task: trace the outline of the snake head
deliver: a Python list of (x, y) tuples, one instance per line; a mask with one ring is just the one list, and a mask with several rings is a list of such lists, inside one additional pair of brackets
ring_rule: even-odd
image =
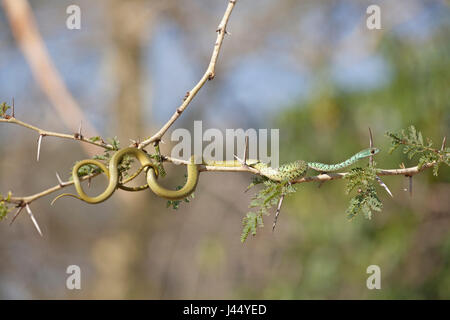
[(367, 149), (366, 149), (360, 152), (361, 157), (367, 157), (372, 156), (376, 154), (381, 150), (377, 148), (369, 148)]
[(375, 148), (369, 148), (370, 150), (371, 155), (373, 155), (377, 154), (380, 150), (381, 149)]

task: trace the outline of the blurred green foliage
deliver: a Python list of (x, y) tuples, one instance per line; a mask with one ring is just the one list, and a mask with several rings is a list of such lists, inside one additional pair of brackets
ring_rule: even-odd
[[(385, 209), (370, 221), (359, 216), (349, 222), (344, 215), (349, 200), (345, 193), (344, 181), (327, 182), (319, 189), (312, 183), (302, 185), (296, 194), (285, 201), (280, 218), (298, 231), (283, 250), (283, 277), (273, 276), (262, 289), (243, 286), (235, 297), (284, 299), (349, 298), (385, 298), (414, 299), (431, 298), (450, 299), (450, 223), (448, 198), (444, 196), (449, 189), (450, 173), (448, 166), (443, 166), (436, 178), (430, 169), (414, 177), (413, 198), (403, 191), (406, 178), (399, 176), (382, 178), (394, 193), (394, 199), (390, 198), (382, 188), (375, 184)], [(419, 43), (394, 36), (385, 37), (379, 49), (391, 68), (391, 79), (382, 87), (369, 91), (346, 91), (328, 83), (318, 86), (317, 94), (307, 101), (294, 105), (280, 115), (274, 127), (280, 128), (281, 163), (301, 159), (311, 161), (338, 162), (369, 144), (368, 126), (373, 129), (375, 144), (382, 151), (375, 157), (379, 168), (398, 168), (400, 164), (417, 165), (418, 158), (408, 159), (401, 151), (388, 155), (390, 140), (383, 134), (388, 131), (396, 131), (412, 125), (437, 142), (449, 133), (450, 107), (448, 84), (450, 68), (448, 32), (444, 30)], [(382, 290), (367, 290), (366, 285), (366, 268), (373, 264), (381, 266)]]

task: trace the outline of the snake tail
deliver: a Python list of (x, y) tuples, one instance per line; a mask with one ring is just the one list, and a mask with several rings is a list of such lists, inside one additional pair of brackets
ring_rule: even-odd
[[(102, 170), (105, 174), (111, 183), (110, 174), (108, 169), (104, 164), (97, 160), (91, 159), (88, 159), (77, 162), (72, 169), (72, 178), (77, 192), (79, 196), (73, 194), (67, 193), (63, 193), (52, 200), (51, 205), (53, 205), (55, 201), (62, 197), (68, 196), (76, 198), (85, 202), (92, 203), (102, 202), (99, 200), (103, 194), (95, 197), (91, 197), (87, 195), (84, 191), (81, 186), (80, 179), (78, 175), (78, 170), (83, 166), (91, 164), (96, 166)], [(103, 201), (107, 199), (101, 200)]]
[(364, 158), (366, 158), (376, 154), (380, 151), (376, 148), (368, 148), (357, 153), (348, 159), (340, 163), (336, 164), (326, 164), (315, 162), (309, 162), (307, 163), (308, 167), (320, 172), (331, 172), (340, 170), (349, 166)]
[(194, 192), (198, 182), (199, 176), (198, 166), (194, 162), (194, 158), (192, 155), (190, 162), (187, 166), (187, 180), (185, 184), (181, 189), (177, 190), (170, 190), (163, 187), (157, 182), (157, 175), (155, 172), (154, 168), (150, 168), (147, 172), (147, 181), (150, 188), (155, 194), (166, 199), (171, 200), (178, 200), (183, 199), (187, 197)]
[[(102, 162), (92, 159), (88, 159), (77, 162), (72, 169), (72, 176), (75, 188), (78, 194), (78, 196), (71, 194), (63, 194), (55, 198), (52, 203), (61, 197), (66, 196), (71, 196), (91, 204), (101, 203), (111, 197), (114, 192), (118, 187), (119, 177), (118, 178), (119, 173), (118, 166), (125, 155), (130, 154), (134, 155), (140, 163), (142, 167), (153, 167), (151, 171), (158, 175), (157, 167), (146, 153), (136, 148), (128, 147), (118, 151), (111, 157), (108, 169)], [(78, 171), (83, 165), (93, 164), (100, 168), (109, 180), (108, 185), (104, 192), (97, 196), (91, 197), (86, 194), (83, 189), (78, 175)], [(145, 188), (148, 186), (134, 187), (128, 187), (121, 185), (120, 188), (130, 191), (139, 191), (136, 189)]]

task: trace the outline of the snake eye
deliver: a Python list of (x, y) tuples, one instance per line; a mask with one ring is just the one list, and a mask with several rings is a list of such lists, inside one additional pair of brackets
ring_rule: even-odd
[(375, 149), (371, 149), (370, 153), (371, 151), (371, 154), (373, 154), (375, 153)]

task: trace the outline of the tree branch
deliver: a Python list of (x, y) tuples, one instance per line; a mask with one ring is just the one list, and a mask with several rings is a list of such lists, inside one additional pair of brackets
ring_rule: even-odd
[[(42, 38), (40, 34), (28, 1), (24, 0), (3, 0), (2, 3), (12, 31), (17, 43), (29, 65), (36, 82), (41, 89), (52, 103), (53, 107), (64, 124), (71, 130), (75, 130), (80, 120), (84, 122), (85, 131), (92, 136), (97, 136), (98, 134), (95, 128), (85, 117), (82, 110), (67, 88), (58, 71), (52, 61)], [(93, 150), (87, 146), (83, 146), (88, 154), (93, 155)]]
[(158, 132), (148, 139), (141, 142), (137, 148), (141, 149), (152, 143), (158, 143), (166, 132), (181, 115), (183, 112), (189, 105), (199, 91), (208, 80), (212, 80), (215, 76), (215, 68), (220, 51), (224, 38), (227, 33), (226, 28), (232, 11), (236, 3), (236, 0), (229, 0), (229, 2), (223, 17), (216, 31), (218, 33), (209, 65), (205, 73), (199, 81), (191, 90), (187, 92), (183, 102), (176, 110), (170, 119), (162, 126)]
[[(72, 181), (67, 181), (65, 182), (60, 182), (59, 184), (47, 189), (43, 191), (29, 196), (19, 197), (10, 197), (10, 199), (0, 199), (2, 201), (4, 201), (10, 203), (17, 204), (18, 207), (22, 207), (33, 202), (34, 201), (45, 196), (69, 186), (73, 185), (75, 183)], [(80, 180), (83, 181), (88, 180), (97, 176), (100, 173), (97, 173), (93, 174), (81, 177)]]
[(88, 140), (82, 135), (80, 133), (68, 134), (59, 133), (45, 130), (24, 122), (17, 119), (13, 117), (7, 117), (5, 118), (0, 118), (0, 122), (16, 124), (35, 131), (42, 137), (47, 136), (51, 136), (65, 139), (69, 139), (83, 142), (100, 147), (107, 149), (113, 149), (113, 146), (104, 142), (102, 138), (100, 142)]
[[(30, 203), (40, 198), (74, 184), (73, 181), (67, 181), (33, 195), (22, 197), (11, 197), (9, 200), (5, 198), (0, 200), (10, 203), (14, 203), (18, 205)], [(377, 175), (384, 176), (401, 175), (408, 176), (412, 176), (434, 166), (437, 163), (428, 163), (419, 168), (417, 166), (401, 169), (377, 169)], [(314, 176), (309, 176), (291, 181), (292, 184), (315, 182), (319, 182), (342, 179), (349, 173), (347, 171), (342, 173), (337, 173), (321, 174)], [(255, 168), (242, 166), (238, 167), (224, 167), (203, 165), (199, 165), (199, 172), (248, 172), (254, 174), (259, 175), (259, 171)], [(176, 164), (188, 165), (189, 161), (163, 156), (162, 155), (163, 160), (169, 162)], [(94, 175), (85, 176), (80, 179), (83, 181), (93, 178), (100, 174), (92, 174)]]
[[(73, 107), (73, 114), (79, 115), (77, 106), (74, 101), (70, 101), (71, 96), (59, 80), (56, 70), (51, 63), (48, 54), (43, 46), (38, 33), (32, 32), (33, 28), (27, 28), (27, 38), (16, 30), (19, 30), (19, 22), (24, 23), (23, 15), (30, 17), (29, 21), (33, 21), (27, 1), (22, 0), (17, 7), (11, 0), (3, 0), (3, 3), (10, 16), (11, 26), (13, 30), (17, 31), (17, 38), (23, 49), (24, 53), (29, 60), (36, 77), (39, 79), (41, 74), (51, 74), (53, 80), (52, 85), (60, 88), (62, 90), (46, 90), (49, 85), (43, 89), (52, 98), (51, 92), (57, 92), (62, 91), (64, 94), (62, 99), (60, 95), (52, 101), (57, 108), (64, 103)], [(213, 79), (215, 75), (215, 68), (220, 51), (224, 38), (227, 33), (226, 28), (232, 11), (235, 5), (237, 0), (229, 0), (226, 10), (222, 19), (217, 28), (216, 32), (218, 33), (209, 65), (206, 71), (200, 80), (191, 91), (188, 92), (183, 102), (168, 121), (157, 133), (148, 139), (138, 144), (137, 147), (141, 149), (152, 143), (159, 143), (162, 137), (171, 126), (180, 116), (206, 82)], [(97, 142), (86, 139), (80, 134), (68, 135), (44, 130), (16, 119), (14, 115), (0, 119), (0, 122), (13, 123), (30, 129), (35, 131), (41, 136), (52, 136), (67, 139), (77, 140), (108, 149), (113, 147), (103, 142)], [(33, 195), (22, 197), (11, 197), (9, 200), (5, 199), (0, 199), (10, 203), (14, 203), (19, 206), (28, 204), (35, 200), (57, 191), (65, 187), (73, 184), (73, 182), (63, 182), (53, 187)], [(39, 53), (39, 59), (34, 59), (35, 56), (30, 54), (29, 45), (31, 42)], [(45, 67), (48, 72), (38, 72), (40, 64), (36, 61), (45, 61)], [(221, 171), (213, 167), (204, 167), (200, 171)], [(252, 168), (241, 170), (244, 168), (235, 168), (235, 171), (251, 171)], [(82, 180), (89, 179), (94, 176), (84, 176)], [(178, 160), (173, 162), (183, 163), (183, 161)], [(40, 79), (46, 84), (45, 79)], [(257, 169), (252, 172), (257, 174)], [(137, 146), (134, 142), (132, 146)]]
[[(429, 168), (433, 167), (437, 163), (429, 163), (425, 164), (420, 168), (417, 166), (401, 169), (377, 169), (377, 176), (385, 176), (400, 175), (411, 176), (419, 173)], [(334, 173), (322, 174), (314, 176), (304, 177), (291, 182), (296, 184), (300, 183), (320, 181), (327, 181), (341, 179), (348, 175), (348, 171), (343, 173)]]

